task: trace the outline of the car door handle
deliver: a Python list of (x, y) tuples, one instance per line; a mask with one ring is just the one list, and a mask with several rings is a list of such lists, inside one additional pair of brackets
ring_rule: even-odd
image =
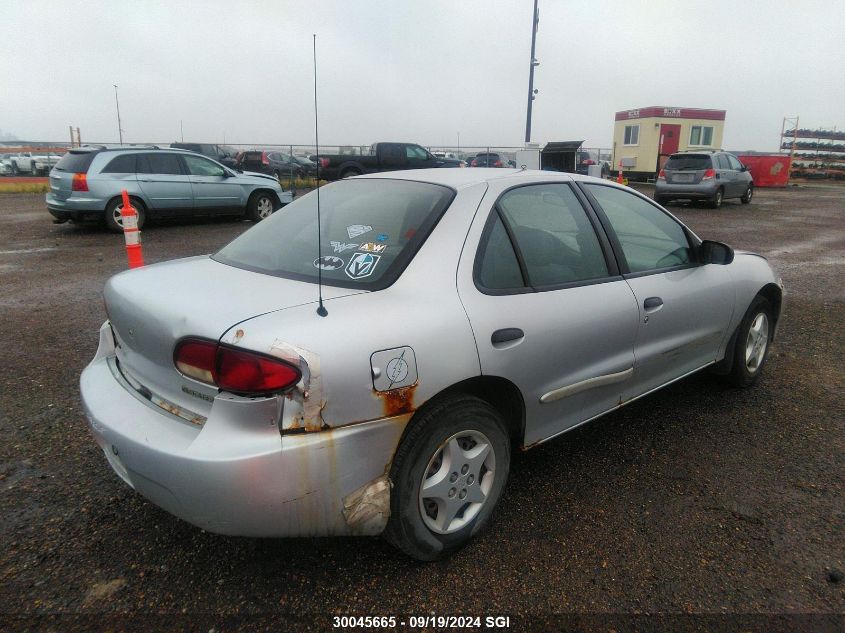
[(524, 331), (518, 328), (506, 328), (497, 330), (492, 334), (491, 339), (492, 344), (496, 345), (524, 338)]
[(652, 312), (657, 310), (663, 306), (663, 302), (662, 298), (658, 297), (649, 297), (644, 300), (643, 306), (646, 312)]

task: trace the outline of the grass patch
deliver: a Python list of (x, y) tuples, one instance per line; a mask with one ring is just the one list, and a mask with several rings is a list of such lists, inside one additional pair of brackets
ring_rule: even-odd
[(47, 193), (49, 190), (49, 183), (6, 183), (0, 182), (0, 193)]
[[(317, 182), (316, 178), (294, 178), (293, 180), (283, 177), (278, 180), (284, 189), (312, 189), (317, 187)], [(327, 184), (327, 180), (320, 180), (320, 186)]]

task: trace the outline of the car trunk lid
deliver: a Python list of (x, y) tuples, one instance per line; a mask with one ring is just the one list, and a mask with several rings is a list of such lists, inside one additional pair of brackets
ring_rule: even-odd
[[(314, 284), (256, 273), (219, 263), (205, 255), (153, 265), (120, 274), (110, 279), (105, 288), (105, 303), (115, 339), (117, 360), (121, 372), (130, 384), (155, 403), (172, 412), (185, 410), (206, 417), (218, 392), (216, 387), (188, 378), (177, 371), (173, 359), (174, 346), (180, 339), (190, 336), (217, 341), (225, 332), (241, 322), (263, 314), (317, 301), (317, 289)], [(361, 291), (324, 286), (323, 295), (326, 300)]]

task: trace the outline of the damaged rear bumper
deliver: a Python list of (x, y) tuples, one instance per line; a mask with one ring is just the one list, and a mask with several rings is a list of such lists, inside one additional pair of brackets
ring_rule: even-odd
[(258, 537), (282, 537), (379, 534), (389, 518), (390, 486), (386, 475), (409, 415), (392, 417), (312, 432), (281, 434), (278, 426), (285, 398), (243, 398), (222, 392), (215, 399), (210, 414), (202, 425), (193, 424), (140, 397), (118, 371), (108, 324), (103, 325), (98, 353), (81, 376), (82, 399), (91, 430), (115, 472), (135, 490), (163, 509), (205, 530), (225, 534)]

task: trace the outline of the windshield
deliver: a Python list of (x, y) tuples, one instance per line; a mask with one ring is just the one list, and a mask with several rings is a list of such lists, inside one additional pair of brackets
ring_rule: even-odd
[(320, 268), (324, 284), (335, 286), (373, 290), (385, 288), (395, 281), (413, 257), (452, 200), (454, 191), (439, 185), (400, 180), (378, 179), (340, 180), (320, 188), (321, 237), (321, 259), (317, 253), (317, 195), (314, 191), (288, 205), (237, 238), (214, 255), (213, 259), (222, 263), (262, 273), (316, 283)]
[(711, 160), (709, 155), (675, 155), (670, 157), (663, 169), (674, 170), (703, 170), (711, 167)]

